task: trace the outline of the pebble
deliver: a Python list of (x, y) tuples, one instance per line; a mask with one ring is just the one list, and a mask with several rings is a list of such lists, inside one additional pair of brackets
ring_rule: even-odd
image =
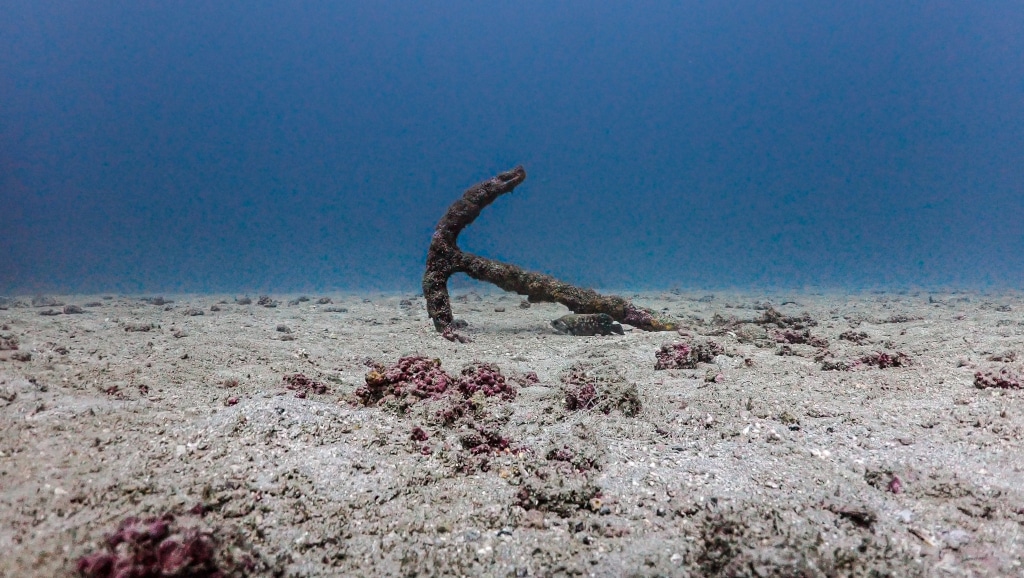
[(972, 537), (970, 533), (961, 529), (955, 529), (946, 533), (943, 537), (945, 544), (952, 549), (957, 550), (971, 541)]

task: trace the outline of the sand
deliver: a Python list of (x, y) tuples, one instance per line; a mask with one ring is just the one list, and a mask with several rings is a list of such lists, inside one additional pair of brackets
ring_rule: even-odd
[[(274, 295), (275, 307), (238, 303), (235, 295), (164, 295), (166, 301), (126, 296), (53, 296), (50, 301), (23, 297), (0, 302), (0, 439), (0, 576), (72, 576), (81, 557), (104, 550), (104, 541), (125, 518), (174, 514), (174, 524), (200, 532), (217, 551), (215, 562), (257, 575), (314, 576), (701, 576), (881, 575), (1024, 576), (1024, 390), (975, 387), (976, 371), (1019, 371), (1024, 347), (1024, 298), (1017, 293), (714, 294), (671, 292), (637, 295), (633, 300), (680, 317), (685, 335), (629, 330), (622, 336), (577, 337), (556, 334), (549, 323), (569, 311), (557, 304), (522, 305), (518, 295), (468, 291), (452, 304), (472, 343), (448, 343), (434, 332), (417, 295)], [(376, 363), (389, 367), (408, 354), (438, 360), (454, 381), (472, 361), (496, 364), (516, 398), (451, 393), (438, 399), (363, 405), (356, 392)], [(725, 352), (688, 368), (655, 370), (655, 354), (664, 343), (719, 343)], [(827, 342), (783, 344), (786, 328), (764, 323), (767, 304), (788, 318), (789, 341), (824, 338)], [(580, 392), (587, 379), (595, 387), (593, 400)], [(83, 313), (63, 313), (66, 304), (80, 306)]]

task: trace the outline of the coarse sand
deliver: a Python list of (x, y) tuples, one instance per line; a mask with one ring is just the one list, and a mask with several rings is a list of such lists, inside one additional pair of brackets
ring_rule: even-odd
[(569, 312), (559, 304), (526, 304), (516, 295), (468, 290), (454, 296), (453, 309), (471, 343), (449, 343), (435, 332), (418, 294), (272, 295), (263, 299), (218, 295), (8, 297), (0, 303), (0, 576), (110, 575), (111, 564), (134, 564), (171, 575), (205, 575), (369, 576), (1024, 576), (1024, 389), (1024, 296), (1017, 292), (737, 293), (664, 292), (630, 295), (636, 303), (679, 317), (680, 332), (578, 337), (555, 333), (551, 321)]

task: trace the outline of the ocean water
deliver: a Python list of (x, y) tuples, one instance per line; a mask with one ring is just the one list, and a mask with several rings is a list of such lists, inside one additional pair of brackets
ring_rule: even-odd
[(474, 183), (522, 163), (530, 176), (513, 194), (497, 200), (460, 238), (463, 249), (589, 286), (644, 288), (772, 287), (776, 288), (1023, 287), (1024, 264), (1024, 6), (1018, 1), (681, 1), (213, 2), (0, 0), (0, 293), (81, 292), (386, 290), (418, 291), (431, 230), (449, 204)]

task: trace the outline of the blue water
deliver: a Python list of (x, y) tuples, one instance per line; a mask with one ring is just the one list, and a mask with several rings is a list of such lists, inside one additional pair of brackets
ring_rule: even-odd
[(471, 184), (522, 163), (530, 176), (516, 192), (492, 205), (460, 239), (464, 249), (596, 287), (1024, 287), (1024, 5), (1017, 0), (714, 1), (408, 2), (89, 1), (0, 0), (0, 292), (417, 290), (431, 230), (448, 205)]

